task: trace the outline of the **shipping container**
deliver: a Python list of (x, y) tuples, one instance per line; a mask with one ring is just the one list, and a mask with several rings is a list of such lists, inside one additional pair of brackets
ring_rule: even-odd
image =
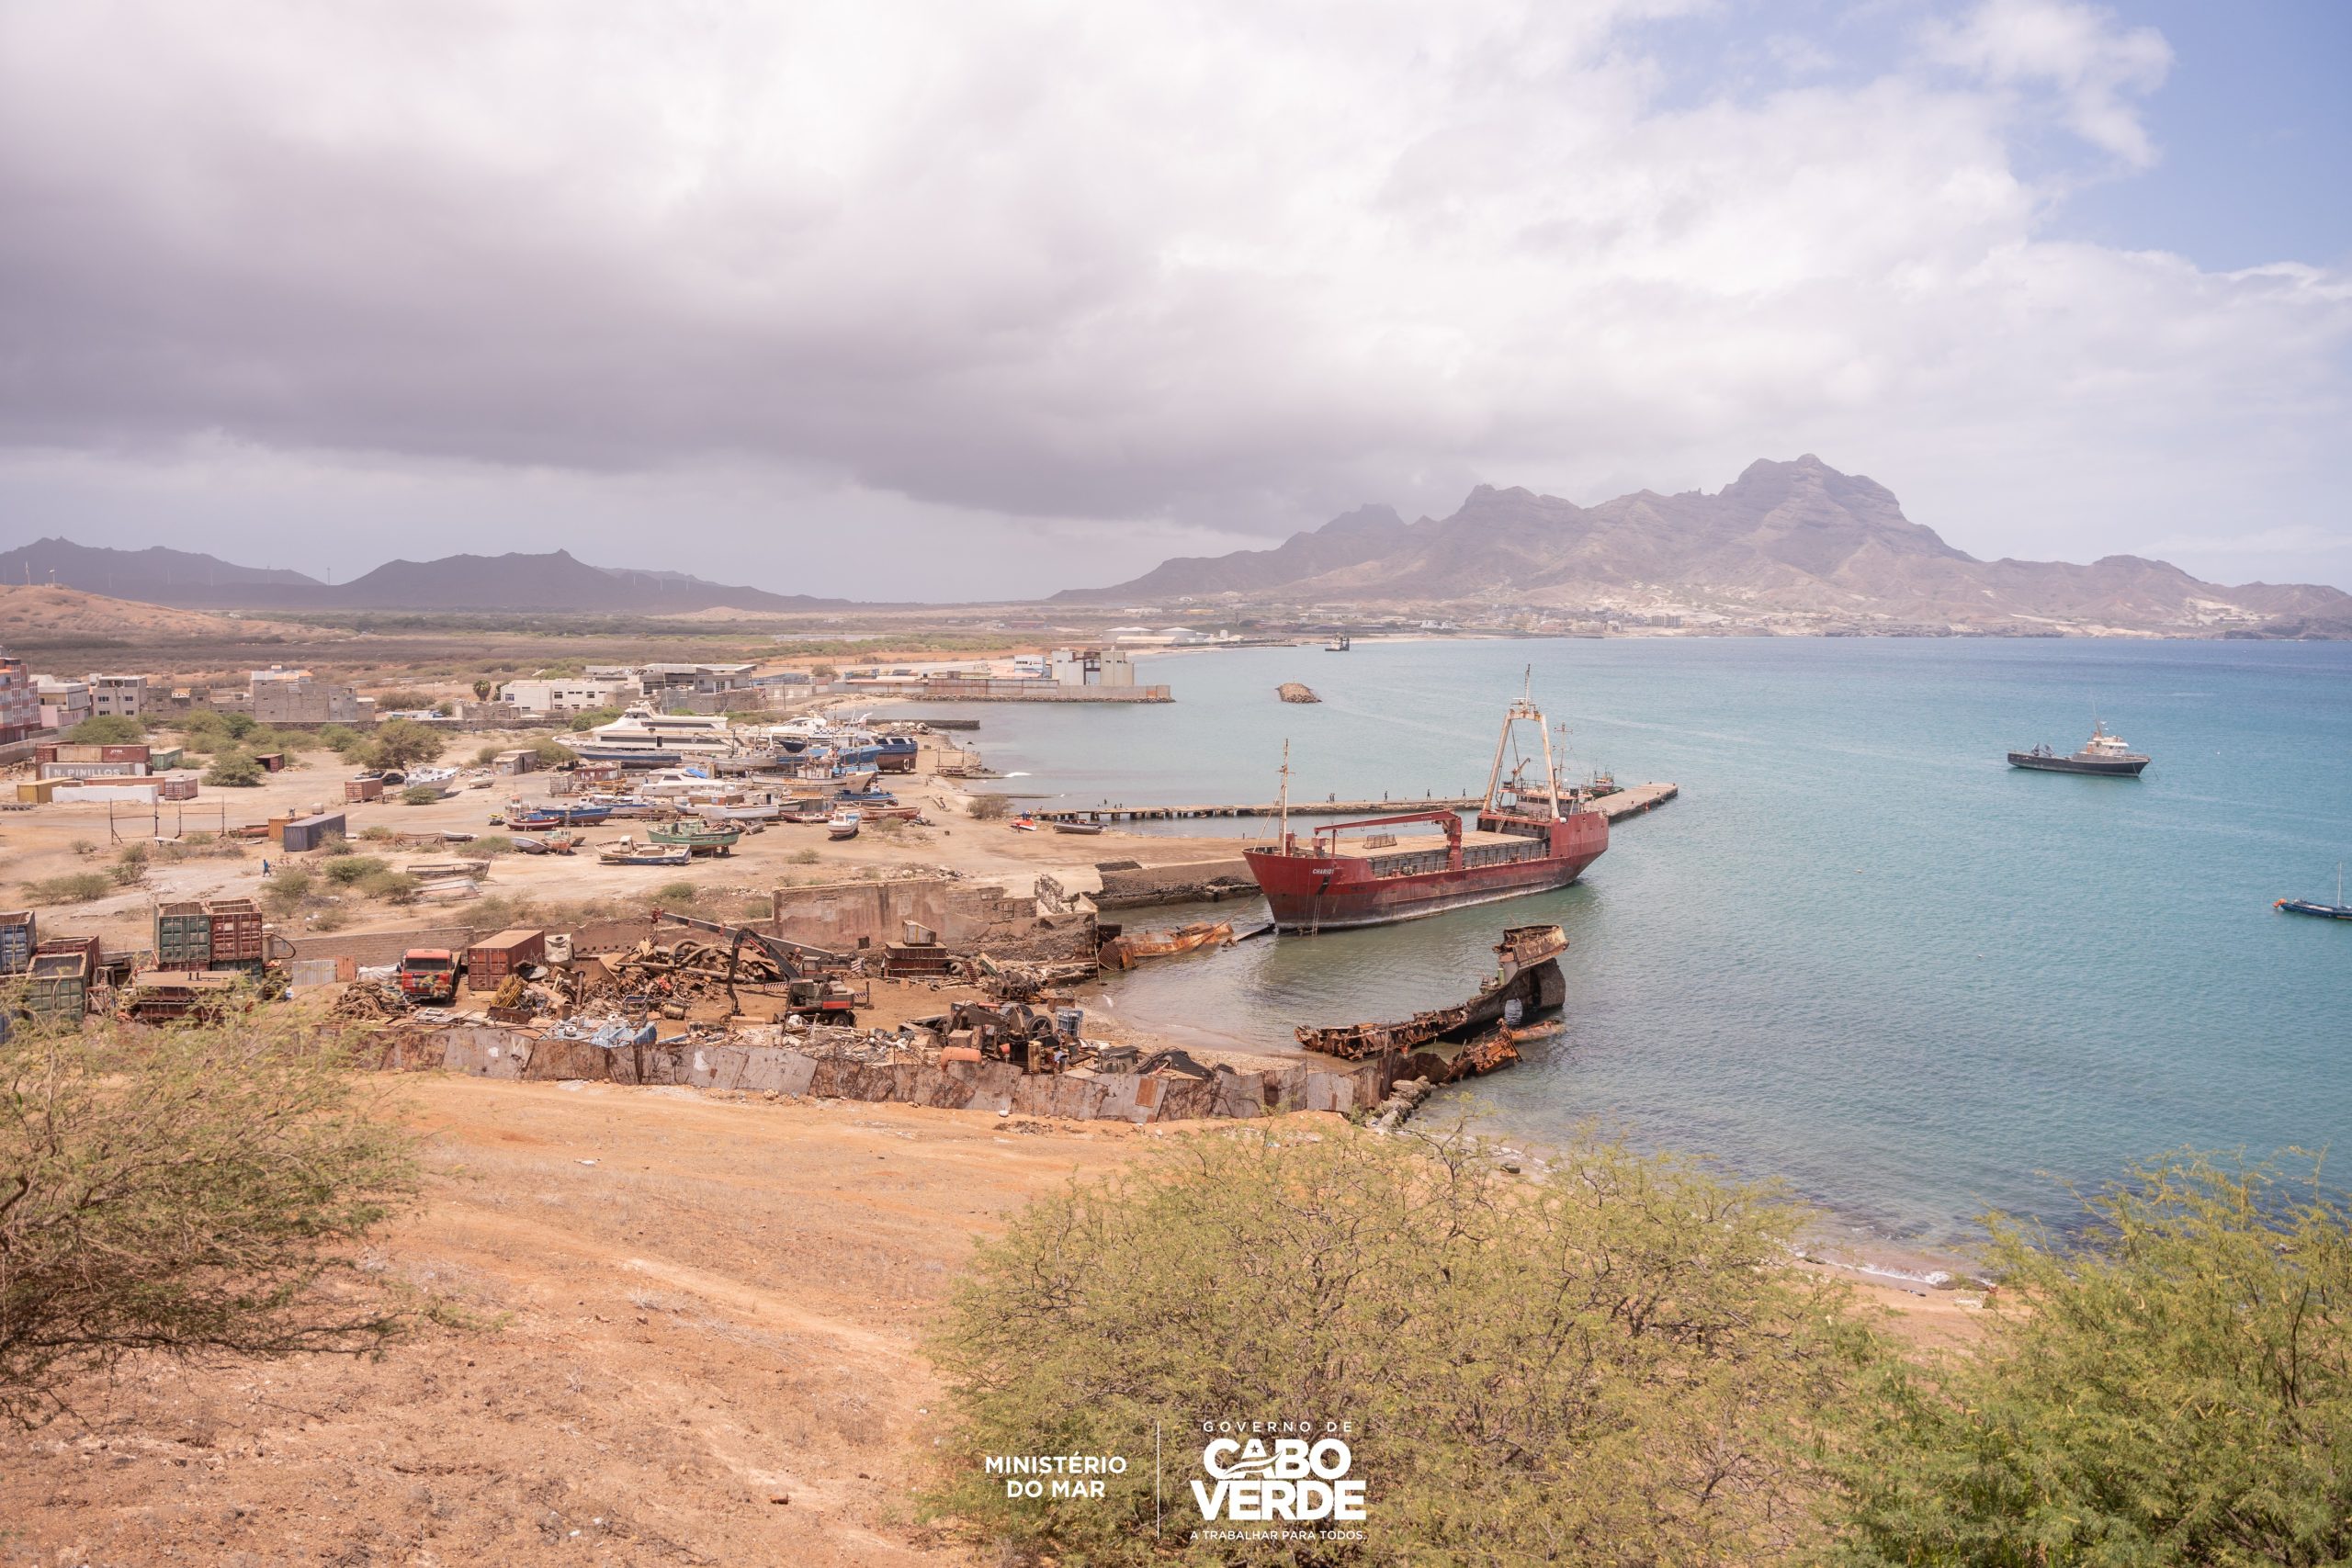
[(157, 967), (168, 970), (196, 970), (209, 967), (212, 956), (211, 919), (202, 904), (191, 901), (157, 905), (154, 920), (154, 947)]
[(327, 839), (339, 839), (346, 836), (346, 818), (344, 813), (322, 813), (285, 822), (281, 830), (281, 844), (286, 851), (297, 852), (316, 849)]
[(380, 801), (383, 796), (384, 785), (381, 777), (345, 780), (344, 786), (344, 798), (346, 803), (360, 803)]
[(533, 772), (537, 765), (536, 750), (517, 749), (498, 753), (492, 763), (493, 772), (502, 774), (520, 774)]
[(151, 773), (162, 773), (180, 767), (184, 760), (184, 748), (173, 747), (165, 749), (151, 749), (148, 759)]
[(53, 803), (56, 783), (51, 780), (41, 780), (33, 782), (19, 782), (16, 786), (17, 799), (19, 804), (44, 805)]
[(510, 929), (467, 949), (468, 983), (477, 989), (487, 989), (503, 981), (513, 971), (545, 963), (545, 933), (540, 930)]
[(37, 763), (36, 773), (39, 778), (55, 780), (113, 779), (145, 776), (150, 770), (144, 761), (62, 761)]
[(0, 974), (21, 974), (27, 969), (38, 940), (37, 917), (33, 911), (0, 912)]
[(149, 762), (151, 759), (151, 747), (143, 744), (108, 744), (100, 747), (101, 760), (108, 761), (128, 761)]
[(37, 1025), (50, 1030), (76, 1030), (87, 1010), (89, 955), (79, 949), (71, 952), (38, 953), (32, 958), (23, 997), (23, 1008)]
[(266, 950), (262, 910), (251, 898), (210, 901), (203, 906), (209, 923), (210, 967), (217, 968), (259, 963), (265, 958)]
[(193, 773), (175, 774), (160, 781), (157, 795), (159, 799), (169, 801), (185, 801), (198, 798), (198, 776)]
[(54, 761), (58, 760), (59, 745), (53, 742), (37, 744), (34, 749), (34, 760), (36, 763)]
[(94, 975), (102, 959), (102, 940), (95, 935), (64, 937), (53, 936), (41, 940), (34, 949), (35, 958), (54, 955), (76, 955), (81, 959), (85, 976)]
[(254, 754), (254, 760), (266, 771), (273, 772), (282, 771), (287, 766), (288, 757), (283, 750)]
[(55, 747), (52, 761), (73, 762), (104, 761), (107, 748), (101, 745), (88, 744), (61, 743)]

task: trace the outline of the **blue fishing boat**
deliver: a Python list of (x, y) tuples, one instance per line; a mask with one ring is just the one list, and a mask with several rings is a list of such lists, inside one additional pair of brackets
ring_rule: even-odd
[(580, 805), (562, 807), (536, 807), (510, 809), (505, 815), (505, 824), (512, 828), (531, 829), (600, 825), (612, 815), (612, 807), (598, 805)]

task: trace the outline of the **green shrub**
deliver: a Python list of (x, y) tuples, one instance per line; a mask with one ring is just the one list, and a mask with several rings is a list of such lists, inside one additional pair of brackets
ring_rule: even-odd
[(387, 863), (374, 856), (356, 854), (344, 854), (326, 860), (319, 869), (327, 880), (338, 886), (348, 886), (358, 883), (375, 873), (388, 869)]
[(793, 852), (786, 858), (788, 863), (798, 865), (813, 865), (819, 863), (821, 858), (818, 851), (812, 848), (804, 848)]
[(423, 884), (414, 875), (387, 868), (371, 873), (357, 885), (360, 893), (392, 904), (404, 906), (416, 902)]
[[(1687, 1163), (1579, 1140), (1543, 1180), (1510, 1176), (1474, 1145), (1358, 1131), (1237, 1130), (1196, 1136), (1112, 1179), (1039, 1201), (985, 1247), (930, 1345), (956, 1404), (936, 1506), (1016, 1557), (1108, 1564), (1166, 1562), (1200, 1522), (1188, 1483), (1201, 1478), (1202, 1418), (1282, 1416), (1351, 1423), (1352, 1478), (1364, 1481), (1386, 1550), (1369, 1554), (1211, 1546), (1184, 1559), (1204, 1562), (1766, 1563), (1817, 1557), (1827, 1533), (1811, 1514), (1810, 1453), (1873, 1343), (1839, 1314), (1839, 1289), (1785, 1265), (1797, 1214), (1766, 1190), (1726, 1184)], [(1125, 1456), (1102, 1503), (1059, 1507), (1008, 1499), (979, 1457), (1005, 1452)], [(1164, 1434), (1165, 1530), (1155, 1529), (1155, 1430)]]
[[(183, 1358), (368, 1350), (399, 1330), (405, 1320), (398, 1303), (360, 1284), (356, 1245), (413, 1194), (416, 1178), (411, 1142), (357, 1098), (356, 1078), (331, 1045), (248, 1019), (233, 1028), (107, 1032), (0, 1043), (0, 1163), (9, 1196), (0, 1207), (0, 1416), (30, 1425), (62, 1408), (60, 1394), (71, 1381), (110, 1370), (130, 1350)], [(320, 1290), (329, 1274), (347, 1274), (356, 1289)]]
[(108, 715), (90, 717), (76, 724), (64, 737), (65, 740), (75, 744), (126, 745), (141, 743), (147, 737), (147, 728), (143, 721), (135, 716)]
[(2087, 1201), (2088, 1229), (2064, 1246), (2041, 1229), (1994, 1217), (1992, 1256), (2004, 1275), (1991, 1343), (1918, 1369), (1899, 1366), (1850, 1414), (1859, 1435), (1844, 1465), (1853, 1561), (1871, 1563), (2329, 1563), (2352, 1554), (2352, 1209), (2321, 1181), (2317, 1159), (2298, 1170), (2186, 1153), (2132, 1168), (2126, 1181)]
[(447, 739), (441, 732), (414, 720), (395, 719), (378, 726), (364, 752), (368, 766), (404, 771), (437, 759), (445, 749)]
[(695, 883), (682, 880), (668, 883), (653, 890), (654, 900), (666, 908), (691, 906), (700, 897), (700, 891)]
[(1005, 795), (993, 793), (979, 793), (969, 797), (968, 813), (974, 818), (986, 821), (1001, 820), (1010, 815), (1011, 803)]
[(417, 806), (432, 804), (445, 797), (442, 790), (438, 785), (420, 784), (406, 787), (399, 797), (402, 803), (411, 806)]
[(204, 784), (220, 787), (256, 787), (264, 782), (266, 772), (254, 758), (242, 750), (228, 750), (218, 752), (201, 778)]
[(501, 749), (494, 745), (484, 745), (478, 750), (474, 759), (477, 765), (488, 766), (495, 762), (501, 752)]
[(551, 737), (541, 737), (534, 742), (532, 749), (536, 760), (539, 766), (546, 769), (559, 768), (579, 761), (578, 752)]
[(479, 837), (464, 847), (467, 851), (485, 856), (501, 856), (515, 852), (515, 846), (512, 837), (504, 835), (492, 834)]
[(262, 899), (270, 912), (281, 918), (289, 917), (299, 912), (316, 889), (317, 880), (307, 867), (281, 862), (263, 885)]
[(379, 710), (413, 712), (432, 709), (439, 699), (430, 693), (412, 688), (400, 688), (373, 694)]
[(63, 905), (84, 903), (107, 897), (118, 886), (115, 878), (108, 873), (89, 872), (73, 874), (23, 884), (28, 898), (36, 905)]
[(622, 710), (615, 707), (605, 707), (575, 714), (570, 720), (570, 729), (575, 732), (582, 732), (613, 722), (622, 716)]
[(340, 755), (346, 756), (365, 747), (368, 738), (356, 728), (340, 724), (326, 724), (316, 732), (316, 738), (320, 744)]

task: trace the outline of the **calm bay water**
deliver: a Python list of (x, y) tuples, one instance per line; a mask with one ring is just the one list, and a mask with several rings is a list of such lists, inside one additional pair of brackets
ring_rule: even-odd
[[(1986, 1206), (2064, 1219), (2075, 1211), (2058, 1181), (2098, 1182), (2131, 1157), (2177, 1146), (2324, 1147), (2352, 1130), (2352, 926), (2277, 915), (2277, 897), (2332, 895), (2335, 861), (2352, 857), (2352, 646), (2115, 641), (1632, 639), (1360, 644), (1351, 653), (1258, 649), (1154, 660), (1178, 702), (1127, 709), (979, 706), (981, 752), (1019, 788), (1072, 802), (1272, 799), (1283, 739), (1292, 741), (1295, 795), (1450, 793), (1481, 784), (1501, 713), (1532, 661), (1537, 701), (1571, 729), (1570, 769), (1680, 784), (1681, 800), (1615, 828), (1610, 851), (1573, 889), (1385, 929), (1263, 941), (1144, 969), (1109, 984), (1103, 999), (1126, 1020), (1204, 1041), (1289, 1045), (1292, 1024), (1396, 1016), (1463, 996), (1501, 924), (1555, 919), (1568, 931), (1566, 1032), (1532, 1047), (1521, 1066), (1476, 1085), (1496, 1130), (1540, 1143), (1596, 1117), (1643, 1145), (1709, 1154), (1741, 1175), (1776, 1175), (1874, 1235), (1932, 1246), (1960, 1242)], [(2155, 762), (2137, 783), (2016, 772), (2002, 752), (2041, 740), (2071, 751), (2088, 732), (2092, 706)], [(1293, 678), (1316, 687), (1320, 706), (1278, 705), (1272, 688)], [(1220, 821), (1194, 831), (1272, 833), (1272, 825)]]

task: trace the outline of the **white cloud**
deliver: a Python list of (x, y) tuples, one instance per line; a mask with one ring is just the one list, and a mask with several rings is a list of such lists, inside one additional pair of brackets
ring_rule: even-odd
[(2060, 96), (2064, 122), (2086, 140), (2137, 166), (2147, 166), (2157, 155), (2132, 98), (2160, 87), (2173, 62), (2172, 50), (2155, 28), (2123, 28), (2109, 8), (2068, 0), (1984, 0), (1957, 21), (1933, 23), (1927, 31), (1931, 55), (1997, 85), (2047, 86)]
[[(993, 593), (1037, 578), (1018, 518), (1086, 541), (1063, 581), (1145, 566), (1177, 535), (1287, 532), (1368, 499), (1445, 511), (1476, 479), (1596, 499), (1623, 488), (1720, 485), (1754, 457), (1812, 451), (1892, 485), (1918, 516), (1979, 553), (2096, 554), (2171, 531), (2200, 532), (2247, 476), (2214, 453), (2252, 454), (2278, 504), (2304, 515), (2344, 490), (2346, 280), (2303, 265), (2206, 274), (2182, 259), (2048, 240), (2053, 199), (2011, 156), (2051, 89), (2085, 138), (2127, 159), (2145, 142), (2130, 105), (2163, 69), (2163, 44), (2079, 6), (1984, 5), (1936, 35), (1935, 59), (1870, 80), (1662, 107), (1636, 4), (1287, 4), (743, 6), (119, 4), (0, 9), (0, 500), (30, 526), (153, 527), (189, 490), (101, 477), (141, 468), (165, 476), (206, 431), (300, 465), (319, 513), (386, 516), (381, 474), (412, 470), (481, 537), (546, 531), (551, 494), (617, 531), (600, 559), (707, 516), (748, 575), (793, 576), (831, 518), (925, 517), (931, 576)], [(231, 544), (240, 494), (258, 519), (282, 516), (258, 468), (231, 464), (200, 494)], [(32, 484), (5, 449), (83, 455)], [(361, 567), (386, 552), (374, 536), (342, 546)]]

